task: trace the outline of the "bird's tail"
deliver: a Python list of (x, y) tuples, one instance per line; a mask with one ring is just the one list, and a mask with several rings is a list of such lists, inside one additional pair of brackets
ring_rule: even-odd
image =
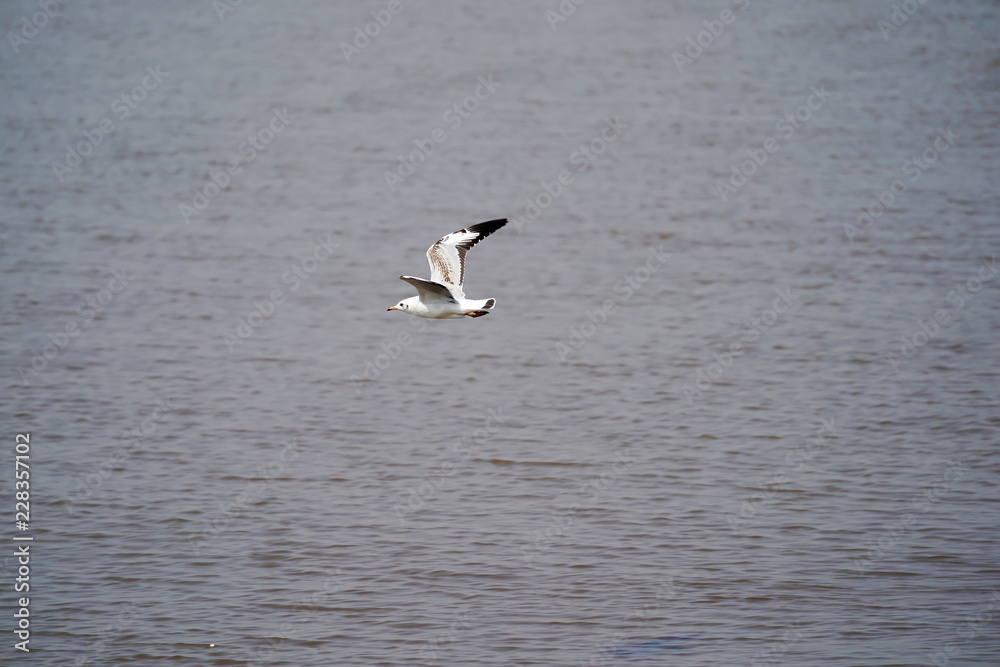
[(484, 309), (493, 309), (496, 304), (496, 298), (488, 298), (482, 302), (479, 308)]

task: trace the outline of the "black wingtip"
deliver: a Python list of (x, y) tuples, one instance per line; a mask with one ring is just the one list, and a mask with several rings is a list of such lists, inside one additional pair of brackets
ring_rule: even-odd
[(504, 218), (484, 222), (473, 225), (467, 228), (468, 231), (483, 234), (484, 237), (489, 235), (501, 228), (508, 223), (508, 219)]

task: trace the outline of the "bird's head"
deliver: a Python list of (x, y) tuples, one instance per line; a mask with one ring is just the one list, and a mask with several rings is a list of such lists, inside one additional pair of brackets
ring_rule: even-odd
[(405, 312), (410, 310), (412, 304), (418, 297), (411, 297), (400, 302), (394, 306), (387, 309), (387, 311), (400, 310)]

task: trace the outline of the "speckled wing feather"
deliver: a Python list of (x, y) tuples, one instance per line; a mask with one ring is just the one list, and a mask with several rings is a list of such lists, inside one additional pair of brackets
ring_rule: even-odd
[(477, 224), (444, 236), (427, 250), (427, 257), (430, 265), (432, 281), (461, 287), (464, 283), (465, 261), (467, 252), (480, 241), (507, 224), (507, 219), (498, 219)]

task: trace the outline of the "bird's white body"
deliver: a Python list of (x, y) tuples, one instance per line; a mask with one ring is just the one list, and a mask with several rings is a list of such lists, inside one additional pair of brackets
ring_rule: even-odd
[(454, 300), (450, 302), (444, 299), (436, 299), (428, 301), (422, 301), (420, 296), (411, 297), (402, 301), (396, 308), (415, 316), (436, 319), (460, 318), (493, 308), (496, 302), (494, 298), (479, 300), (473, 300), (467, 299), (462, 296), (454, 295)]
[(465, 260), (467, 252), (480, 241), (505, 225), (506, 218), (477, 224), (445, 236), (428, 249), (427, 256), (431, 270), (431, 280), (408, 276), (400, 276), (401, 280), (408, 282), (417, 289), (418, 295), (404, 300), (387, 310), (399, 310), (418, 317), (439, 319), (460, 318), (467, 316), (475, 318), (488, 314), (497, 302), (495, 298), (477, 300), (467, 299), (463, 291)]

